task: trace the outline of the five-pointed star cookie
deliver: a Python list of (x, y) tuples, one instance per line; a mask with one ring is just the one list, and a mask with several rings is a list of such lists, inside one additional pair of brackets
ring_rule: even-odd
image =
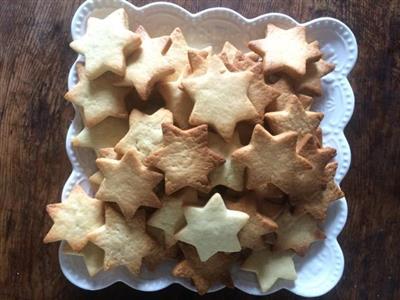
[(296, 79), (296, 89), (298, 92), (314, 96), (322, 96), (321, 78), (334, 70), (335, 65), (328, 62), (322, 59), (314, 63), (307, 65), (307, 70), (305, 75), (300, 78)]
[(108, 73), (96, 79), (91, 81), (86, 77), (83, 65), (77, 64), (76, 66), (79, 78), (79, 81), (77, 85), (65, 94), (65, 99), (73, 103), (81, 108), (83, 112), (83, 120), (87, 128), (88, 127), (92, 127), (109, 117), (122, 118), (127, 118), (128, 114), (125, 104), (125, 97), (129, 92), (129, 88), (114, 87)]
[(166, 249), (172, 246), (178, 241), (175, 239), (175, 235), (185, 224), (185, 219), (183, 211), (183, 204), (195, 204), (197, 201), (197, 193), (194, 189), (186, 188), (170, 196), (165, 196), (162, 200), (163, 206), (152, 214), (147, 224), (153, 227), (161, 229), (164, 233), (164, 238)]
[(216, 253), (206, 261), (200, 260), (195, 248), (189, 245), (181, 243), (180, 246), (184, 255), (184, 259), (176, 265), (172, 271), (173, 276), (187, 278), (192, 280), (199, 294), (201, 295), (205, 294), (212, 285), (219, 282), (228, 287), (233, 287), (233, 283), (230, 274), (230, 269), (237, 258), (236, 254)]
[(79, 134), (72, 139), (73, 146), (78, 147), (84, 147), (91, 148), (97, 151), (100, 149), (105, 148), (114, 147), (118, 142), (128, 131), (128, 123), (126, 119), (119, 119), (110, 117), (96, 125), (90, 128), (85, 127)]
[(273, 247), (276, 250), (286, 250), (293, 249), (299, 256), (304, 256), (312, 243), (319, 240), (322, 240), (326, 237), (319, 227), (317, 221), (308, 214), (304, 213), (296, 213), (292, 214), (288, 211), (285, 211), (276, 221), (278, 225), (277, 234), (277, 239)]
[(173, 123), (173, 118), (172, 114), (168, 109), (161, 108), (151, 115), (148, 115), (136, 109), (132, 110), (129, 117), (129, 131), (118, 143), (115, 147), (115, 151), (120, 154), (124, 154), (131, 149), (138, 151), (142, 160), (152, 152), (158, 149), (162, 145), (163, 135), (161, 125), (163, 123)]
[(240, 211), (229, 210), (225, 207), (224, 202), (220, 194), (217, 193), (212, 196), (204, 207), (197, 207), (185, 206), (184, 213), (187, 223), (187, 225), (175, 235), (177, 239), (192, 245), (196, 248), (201, 261), (205, 261), (218, 252), (237, 252), (241, 250), (241, 246), (239, 242), (237, 234), (249, 219), (249, 215)]
[[(222, 62), (218, 56), (214, 55), (210, 59), (208, 63), (208, 68), (205, 74), (193, 77), (188, 77), (182, 80), (182, 85), (185, 90), (194, 101), (194, 106), (188, 122), (193, 125), (208, 124), (214, 128), (225, 140), (230, 140), (238, 122), (255, 118), (258, 116), (257, 111), (247, 96), (247, 92), (250, 82), (254, 76), (250, 71), (238, 72), (230, 72), (227, 70), (221, 72), (221, 66)], [(219, 82), (224, 84), (215, 84)]]
[(157, 243), (148, 236), (145, 230), (145, 211), (139, 210), (132, 219), (127, 220), (121, 215), (109, 206), (107, 206), (105, 212), (105, 224), (99, 228), (93, 231), (89, 235), (90, 241), (104, 250), (105, 254), (104, 259), (104, 270), (119, 266), (126, 266), (135, 276), (139, 274), (142, 262), (142, 258), (150, 253)]
[(70, 43), (71, 48), (85, 56), (85, 60), (86, 74), (89, 80), (93, 80), (108, 71), (110, 71), (120, 76), (124, 76), (126, 68), (125, 60), (125, 56), (128, 55), (138, 48), (141, 43), (140, 36), (128, 30), (128, 18), (124, 9), (117, 9), (105, 18), (101, 19), (90, 17), (87, 23), (87, 31), (83, 37)]
[(79, 251), (84, 248), (88, 241), (88, 233), (102, 225), (104, 221), (103, 214), (103, 203), (96, 199), (89, 197), (79, 185), (76, 185), (71, 192), (67, 199), (63, 203), (48, 204), (46, 208), (47, 211), (54, 223), (50, 230), (45, 237), (43, 241), (47, 243), (63, 240), (66, 240), (71, 248), (75, 251)]
[(272, 24), (268, 24), (265, 38), (248, 42), (248, 47), (263, 58), (264, 68), (264, 73), (269, 74), (283, 72), (295, 78), (306, 74), (306, 63), (317, 61), (323, 55), (319, 49), (319, 45), (317, 41), (311, 43), (307, 43), (306, 38), (306, 29), (302, 26), (296, 26), (286, 30), (278, 27)]
[(126, 218), (131, 218), (140, 206), (161, 207), (161, 203), (153, 190), (155, 187), (163, 178), (162, 174), (148, 170), (140, 161), (137, 152), (130, 150), (123, 156), (121, 160), (117, 160), (105, 158), (100, 158), (96, 160), (97, 165), (103, 174), (104, 178), (96, 194), (96, 198), (104, 201), (117, 203)]
[(278, 279), (296, 280), (297, 276), (295, 268), (293, 261), (293, 253), (290, 251), (272, 252), (268, 249), (264, 249), (260, 251), (254, 251), (246, 260), (241, 267), (242, 269), (247, 271), (256, 273), (259, 284), (262, 292), (268, 291), (274, 284)]
[(277, 228), (277, 224), (271, 219), (257, 212), (257, 203), (255, 198), (250, 196), (243, 196), (240, 200), (236, 201), (230, 201), (225, 204), (229, 209), (241, 211), (249, 215), (249, 220), (241, 230), (238, 235), (240, 243), (243, 248), (247, 248), (255, 250), (258, 250), (266, 248), (266, 245), (263, 239), (263, 236), (269, 233), (274, 232)]
[(317, 112), (305, 111), (302, 105), (298, 99), (295, 95), (291, 95), (289, 100), (286, 105), (285, 109), (281, 111), (269, 112), (265, 114), (265, 119), (273, 134), (277, 134), (289, 131), (294, 131), (298, 133), (300, 138), (309, 133), (314, 135), (324, 115), (323, 113)]
[(219, 135), (212, 133), (208, 133), (208, 142), (210, 149), (225, 158), (225, 162), (212, 171), (209, 175), (210, 183), (210, 189), (218, 185), (222, 185), (232, 189), (236, 191), (242, 191), (244, 187), (244, 166), (231, 159), (231, 154), (243, 145), (240, 143), (239, 134), (235, 132), (231, 143), (226, 143)]
[(208, 134), (207, 125), (203, 125), (187, 130), (182, 130), (170, 124), (162, 124), (164, 140), (164, 146), (160, 149), (154, 152), (144, 160), (146, 165), (155, 167), (163, 171), (165, 175), (165, 189), (167, 196), (178, 190), (186, 186), (204, 190), (209, 184), (208, 174), (216, 167), (224, 162), (224, 159), (219, 155), (208, 149), (207, 132)]
[(136, 32), (141, 36), (142, 42), (140, 48), (133, 53), (127, 60), (127, 66), (125, 76), (123, 80), (116, 84), (122, 86), (129, 86), (133, 85), (138, 93), (138, 94), (142, 100), (147, 100), (153, 88), (156, 83), (174, 72), (174, 68), (166, 59), (164, 55), (170, 44), (170, 36), (164, 36), (155, 38), (151, 38), (142, 26), (139, 26)]
[(103, 269), (104, 263), (104, 251), (89, 241), (84, 248), (80, 252), (75, 251), (66, 243), (63, 244), (63, 253), (70, 255), (82, 256), (89, 275), (93, 277), (94, 276)]
[(272, 183), (283, 191), (290, 190), (295, 181), (295, 177), (298, 173), (311, 168), (310, 163), (305, 159), (299, 156), (296, 152), (297, 133), (293, 132), (288, 132), (273, 136), (260, 125), (257, 124), (253, 132), (250, 144), (235, 151), (232, 155), (233, 159), (243, 164), (247, 167), (247, 188), (250, 189), (262, 190), (267, 188), (268, 184)]

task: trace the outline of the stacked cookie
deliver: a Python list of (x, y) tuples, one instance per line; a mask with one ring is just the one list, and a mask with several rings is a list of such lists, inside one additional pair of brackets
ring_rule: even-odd
[(322, 95), (321, 78), (335, 67), (324, 60), (317, 41), (308, 43), (304, 26), (285, 30), (269, 23), (264, 39), (248, 42), (252, 52), (243, 53), (227, 41), (219, 54), (212, 54), (212, 48), (196, 49), (189, 47), (181, 30), (177, 27), (169, 36), (151, 37), (141, 25), (133, 32), (129, 30), (128, 19), (124, 9), (118, 9), (103, 19), (89, 18), (85, 36), (71, 43), (71, 48), (85, 56), (85, 63), (76, 64), (79, 83), (64, 96), (78, 108), (85, 128), (72, 140), (73, 146), (92, 149), (96, 155), (97, 171), (89, 177), (93, 194), (87, 194), (78, 184), (63, 203), (49, 204), (46, 209), (55, 223), (43, 241), (48, 242), (66, 240), (64, 250), (66, 254), (83, 256), (90, 276), (117, 266), (125, 266), (138, 277), (144, 266), (151, 271), (167, 260), (177, 259), (172, 275), (190, 279), (202, 295), (216, 282), (233, 286), (229, 270), (237, 262), (243, 270), (256, 273), (262, 291), (267, 291), (279, 279), (296, 280), (293, 255), (305, 256), (310, 244), (325, 237), (318, 225), (325, 219), (328, 205), (344, 195), (334, 181), (337, 163), (332, 161), (336, 153), (335, 149), (323, 147), (320, 123), (324, 114), (310, 111), (314, 99)]

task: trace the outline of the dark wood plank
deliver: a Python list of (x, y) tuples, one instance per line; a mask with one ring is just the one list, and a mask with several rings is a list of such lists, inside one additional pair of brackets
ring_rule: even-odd
[[(155, 293), (137, 292), (119, 283), (102, 291), (88, 292), (75, 287), (64, 278), (59, 269), (57, 255), (58, 244), (44, 245), (40, 241), (52, 223), (45, 214), (45, 204), (60, 199), (61, 187), (70, 173), (70, 166), (64, 150), (64, 137), (73, 115), (71, 107), (63, 100), (69, 68), (76, 55), (67, 47), (70, 40), (69, 25), (74, 12), (82, 1), (61, 0), (53, 1), (25, 1), (3, 0), (0, 6), (0, 243), (0, 299), (39, 299), (136, 298), (157, 299), (161, 298), (194, 299), (198, 296), (177, 285)], [(339, 239), (346, 259), (345, 273), (337, 287), (320, 299), (400, 299), (398, 283), (400, 279), (400, 240), (396, 236), (400, 230), (399, 185), (399, 169), (396, 165), (400, 158), (400, 101), (400, 0), (308, 1), (249, 1), (178, 0), (174, 2), (193, 12), (216, 6), (230, 7), (249, 18), (268, 12), (283, 12), (303, 22), (321, 16), (331, 16), (342, 20), (355, 32), (359, 45), (359, 61), (350, 78), (356, 97), (355, 114), (345, 130), (353, 152), (352, 166), (342, 185), (349, 203), (349, 219)], [(229, 298), (236, 299), (256, 299), (239, 291), (226, 289), (203, 297), (209, 299)], [(284, 290), (273, 295), (270, 299), (293, 299), (298, 298)], [(143, 5), (151, 1), (137, 0), (135, 5)]]

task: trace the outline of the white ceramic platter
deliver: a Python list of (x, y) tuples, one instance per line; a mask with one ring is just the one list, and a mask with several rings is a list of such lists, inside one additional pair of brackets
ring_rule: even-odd
[[(123, 0), (88, 0), (81, 5), (74, 15), (71, 26), (72, 38), (76, 39), (82, 36), (86, 29), (86, 21), (89, 16), (103, 17), (116, 8), (124, 7), (128, 14), (132, 31), (140, 24), (148, 30), (151, 36), (168, 35), (176, 26), (181, 28), (191, 46), (200, 48), (211, 44), (215, 52), (219, 52), (224, 42), (228, 40), (241, 50), (245, 50), (248, 41), (264, 37), (266, 25), (271, 22), (284, 27), (290, 27), (299, 23), (284, 14), (271, 13), (265, 14), (253, 19), (247, 19), (232, 10), (224, 8), (214, 8), (205, 10), (196, 14), (192, 14), (178, 6), (172, 4), (159, 2), (140, 7), (135, 6)], [(343, 131), (353, 112), (354, 102), (354, 95), (346, 76), (351, 70), (357, 58), (357, 45), (354, 35), (346, 25), (336, 19), (328, 18), (319, 18), (300, 25), (307, 27), (308, 38), (319, 40), (325, 59), (337, 65), (335, 70), (323, 78), (324, 97), (317, 100), (313, 110), (324, 112), (325, 116), (321, 124), (324, 136), (324, 144), (337, 149), (337, 160), (339, 165), (335, 179), (339, 183), (348, 171), (351, 157), (350, 149)], [(344, 226), (347, 216), (347, 205), (344, 197), (330, 206), (327, 219), (323, 226), (326, 236), (326, 240), (314, 244), (306, 257), (295, 257), (295, 261), (298, 278), (293, 282), (279, 280), (271, 290), (264, 294), (272, 293), (282, 288), (287, 289), (298, 295), (311, 297), (325, 294), (334, 287), (342, 276), (344, 265), (344, 257), (336, 238)], [(140, 278), (134, 276), (122, 267), (98, 274), (93, 278), (88, 275), (82, 258), (78, 256), (64, 255), (60, 250), (59, 257), (61, 268), (65, 276), (75, 285), (88, 290), (98, 290), (120, 280), (135, 289), (143, 291), (157, 291), (173, 283), (178, 283), (194, 291), (194, 288), (189, 281), (173, 277), (170, 273), (173, 263), (166, 263), (154, 272), (144, 271)], [(73, 170), (63, 189), (62, 199), (66, 198), (75, 184), (79, 183), (91, 193), (87, 178), (94, 170), (94, 160), (93, 154), (85, 150), (72, 148), (70, 140), (83, 128), (77, 109), (76, 115), (68, 131), (66, 142), (66, 148)], [(249, 294), (261, 295), (255, 275), (241, 270), (236, 265), (231, 272), (236, 287)], [(71, 88), (78, 82), (74, 65), (69, 75), (68, 87)], [(213, 287), (210, 291), (220, 290), (223, 286), (219, 285)], [(77, 60), (84, 60), (80, 55)]]

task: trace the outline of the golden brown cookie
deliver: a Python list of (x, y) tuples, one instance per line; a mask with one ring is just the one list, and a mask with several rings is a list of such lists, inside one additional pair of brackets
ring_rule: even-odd
[(268, 184), (272, 183), (284, 192), (291, 189), (295, 182), (295, 178), (297, 174), (311, 168), (310, 163), (305, 159), (299, 156), (296, 152), (297, 133), (293, 132), (288, 132), (273, 136), (260, 125), (256, 124), (250, 143), (250, 144), (235, 151), (232, 155), (233, 159), (243, 164), (247, 167), (247, 188), (250, 189), (262, 190), (267, 188)]
[[(184, 89), (194, 101), (194, 106), (188, 122), (193, 125), (207, 124), (211, 126), (227, 141), (231, 139), (237, 123), (244, 120), (254, 119), (258, 116), (257, 112), (247, 95), (247, 91), (250, 83), (253, 77), (252, 73), (248, 71), (240, 72), (230, 72), (227, 70), (223, 71), (224, 65), (218, 56), (214, 55), (209, 58), (206, 73), (195, 77), (188, 77), (181, 81)], [(215, 84), (218, 82), (224, 83), (222, 84)]]
[(104, 221), (103, 214), (104, 210), (102, 202), (87, 195), (83, 189), (78, 185), (76, 185), (71, 192), (67, 199), (63, 203), (48, 204), (46, 208), (47, 211), (54, 223), (44, 239), (44, 243), (48, 243), (63, 240), (65, 240), (74, 251), (80, 251), (85, 247), (88, 241), (88, 233), (103, 225)]
[(147, 100), (153, 88), (156, 83), (174, 72), (174, 68), (166, 59), (164, 55), (170, 45), (170, 36), (164, 36), (156, 38), (151, 38), (142, 26), (139, 26), (136, 32), (141, 36), (142, 42), (140, 48), (133, 53), (127, 60), (127, 66), (124, 79), (116, 85), (123, 86), (134, 86), (138, 94), (142, 100)]
[(93, 231), (89, 235), (90, 241), (104, 250), (105, 254), (104, 259), (104, 270), (119, 266), (126, 266), (134, 275), (139, 275), (142, 263), (142, 258), (148, 255), (156, 245), (156, 242), (148, 236), (145, 230), (145, 211), (139, 210), (134, 217), (128, 220), (108, 205), (105, 211), (105, 224), (99, 228)]
[(204, 190), (209, 184), (208, 174), (216, 167), (224, 162), (223, 158), (209, 149), (207, 139), (207, 126), (203, 125), (187, 130), (182, 130), (170, 124), (162, 124), (164, 140), (164, 146), (160, 149), (154, 152), (144, 160), (145, 164), (155, 167), (163, 171), (165, 175), (165, 189), (167, 196), (178, 190), (186, 186)]
[(270, 129), (273, 134), (278, 134), (283, 133), (288, 131), (292, 131), (297, 132), (300, 138), (309, 133), (314, 135), (324, 115), (320, 112), (305, 111), (302, 104), (295, 95), (291, 95), (289, 100), (287, 102), (284, 110), (280, 111), (273, 112), (269, 112), (265, 114), (265, 119)]
[(308, 214), (302, 213), (295, 213), (293, 214), (286, 210), (276, 221), (278, 225), (276, 242), (272, 248), (279, 251), (293, 249), (299, 256), (304, 256), (312, 243), (319, 240), (322, 240), (326, 237), (319, 227), (317, 221)]
[(227, 208), (229, 209), (241, 211), (249, 215), (249, 220), (241, 230), (238, 235), (240, 244), (244, 248), (249, 248), (254, 250), (258, 250), (266, 248), (266, 245), (263, 240), (263, 236), (267, 234), (275, 231), (278, 227), (276, 223), (271, 219), (261, 214), (257, 211), (257, 202), (255, 198), (250, 195), (246, 195), (237, 201), (227, 201), (226, 204)]
[(104, 178), (95, 196), (100, 200), (108, 202), (113, 202), (117, 203), (126, 218), (131, 218), (140, 206), (146, 206), (159, 208), (162, 204), (156, 195), (153, 190), (156, 186), (163, 178), (162, 174), (149, 170), (140, 162), (138, 153), (131, 149), (123, 156), (121, 160), (117, 160), (105, 158), (100, 158), (95, 161), (97, 165), (104, 176)]
[(313, 96), (322, 96), (321, 78), (334, 70), (335, 65), (328, 62), (322, 59), (314, 63), (307, 64), (307, 70), (305, 75), (300, 78), (296, 79), (296, 90), (301, 93)]
[(221, 283), (228, 287), (233, 288), (233, 283), (230, 274), (230, 270), (238, 255), (231, 254), (219, 253), (215, 254), (206, 261), (201, 261), (198, 256), (195, 248), (186, 244), (181, 244), (181, 248), (185, 258), (175, 266), (171, 273), (175, 276), (191, 279), (197, 290), (200, 295), (204, 295), (213, 284), (217, 283)]
[(129, 117), (129, 132), (116, 144), (115, 149), (116, 152), (123, 155), (128, 151), (132, 149), (139, 153), (141, 160), (148, 156), (152, 152), (158, 149), (162, 146), (163, 135), (161, 125), (163, 123), (173, 123), (173, 118), (172, 114), (168, 109), (161, 108), (149, 116), (136, 109), (132, 110)]
[(248, 47), (263, 58), (264, 68), (264, 72), (267, 74), (271, 74), (281, 72), (285, 73), (295, 78), (305, 75), (306, 71), (306, 64), (310, 62), (314, 62), (321, 58), (322, 54), (319, 49), (319, 45), (317, 41), (310, 43), (306, 42), (306, 30), (304, 26), (296, 26), (286, 30), (278, 27), (272, 24), (267, 24), (266, 37), (262, 39), (251, 41), (248, 43)]

